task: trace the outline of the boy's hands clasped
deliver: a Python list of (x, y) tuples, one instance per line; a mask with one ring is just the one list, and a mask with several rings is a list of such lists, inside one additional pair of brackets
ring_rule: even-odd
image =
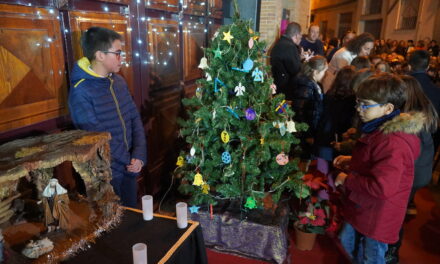
[(141, 160), (137, 159), (131, 159), (131, 161), (130, 165), (127, 165), (127, 171), (134, 173), (136, 173), (140, 172), (143, 166), (143, 162)]

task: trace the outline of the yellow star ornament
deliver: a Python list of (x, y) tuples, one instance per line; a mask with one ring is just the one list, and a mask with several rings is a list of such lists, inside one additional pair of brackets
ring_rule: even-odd
[(224, 35), (223, 40), (229, 41), (228, 42), (230, 45), (231, 43), (231, 39), (235, 38), (231, 35), (230, 31), (227, 32), (223, 32)]

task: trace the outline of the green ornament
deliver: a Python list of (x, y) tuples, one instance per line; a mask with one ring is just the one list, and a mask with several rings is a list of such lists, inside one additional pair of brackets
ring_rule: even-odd
[(246, 201), (246, 204), (244, 206), (249, 209), (253, 209), (257, 208), (256, 201), (253, 197), (248, 197)]
[(213, 51), (215, 55), (214, 58), (222, 58), (221, 55), (222, 57), (222, 53), (220, 49), (219, 48), (218, 46), (217, 49)]

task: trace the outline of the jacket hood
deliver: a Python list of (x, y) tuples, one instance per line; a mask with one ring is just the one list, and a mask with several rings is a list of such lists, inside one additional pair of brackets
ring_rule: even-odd
[(102, 79), (106, 77), (104, 77), (99, 75), (91, 70), (90, 67), (91, 64), (87, 57), (83, 57), (76, 63), (75, 64), (71, 74), (72, 82), (72, 83), (76, 83), (82, 79)]
[(411, 112), (407, 113), (403, 113), (384, 123), (379, 129), (385, 134), (389, 134), (395, 132), (403, 132), (409, 134), (417, 134), (423, 130), (424, 124), (426, 121), (426, 117), (423, 113), (419, 112)]

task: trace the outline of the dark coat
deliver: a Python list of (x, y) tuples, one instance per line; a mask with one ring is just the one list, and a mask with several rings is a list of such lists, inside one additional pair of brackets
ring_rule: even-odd
[(433, 83), (428, 74), (424, 71), (415, 71), (410, 73), (410, 75), (417, 79), (426, 95), (430, 100), (435, 108), (438, 114), (440, 114), (440, 88), (436, 85)]
[(319, 148), (323, 147), (328, 149), (322, 152), (321, 158), (331, 161), (334, 158), (332, 148), (330, 143), (336, 140), (335, 135), (336, 133), (338, 136), (338, 140), (342, 140), (342, 134), (346, 132), (353, 124), (353, 120), (356, 110), (355, 111), (356, 98), (354, 95), (342, 98), (327, 93), (324, 97), (322, 117), (318, 125), (317, 133), (315, 143)]
[(71, 86), (68, 100), (70, 113), (74, 124), (76, 128), (89, 131), (106, 132), (111, 132), (110, 146), (112, 162), (111, 166), (113, 170), (119, 170), (129, 164), (132, 158), (138, 159), (146, 163), (146, 140), (143, 125), (138, 111), (128, 90), (127, 84), (121, 76), (117, 74), (107, 77), (102, 77), (93, 72), (88, 69), (89, 62), (87, 58), (83, 58), (75, 64), (74, 68), (71, 75)]
[(415, 170), (413, 188), (413, 192), (429, 184), (431, 180), (432, 176), (433, 163), (434, 153), (434, 146), (432, 137), (430, 133), (426, 131), (422, 131), (419, 135), (420, 143), (420, 154), (418, 158), (415, 163)]
[(421, 113), (415, 114), (402, 114), (385, 123), (377, 130), (369, 134), (365, 134), (359, 139), (353, 151), (349, 172), (344, 184), (346, 197), (342, 210), (344, 219), (354, 227), (360, 233), (370, 238), (389, 244), (396, 242), (406, 213), (406, 209), (414, 177), (414, 164), (420, 152), (420, 141), (417, 135), (422, 130), (424, 118)]
[(300, 46), (304, 49), (302, 50), (307, 51), (309, 50), (315, 54), (313, 55), (319, 55), (324, 56), (324, 47), (322, 41), (318, 39), (314, 42), (312, 42), (308, 41), (305, 37), (303, 37), (300, 43)]
[(295, 120), (300, 122), (304, 122), (309, 125), (309, 129), (307, 133), (307, 137), (314, 137), (318, 128), (318, 124), (321, 118), (323, 111), (323, 95), (322, 90), (317, 83), (305, 76), (299, 76), (296, 81), (296, 88), (293, 93), (292, 104), (293, 109), (295, 112)]
[(277, 87), (277, 93), (281, 93), (285, 94), (287, 99), (291, 100), (292, 91), (295, 89), (295, 79), (297, 75), (301, 69), (301, 60), (300, 56), (299, 47), (289, 38), (285, 36), (282, 36), (275, 45), (272, 49), (270, 56), (270, 60), (274, 82)]

